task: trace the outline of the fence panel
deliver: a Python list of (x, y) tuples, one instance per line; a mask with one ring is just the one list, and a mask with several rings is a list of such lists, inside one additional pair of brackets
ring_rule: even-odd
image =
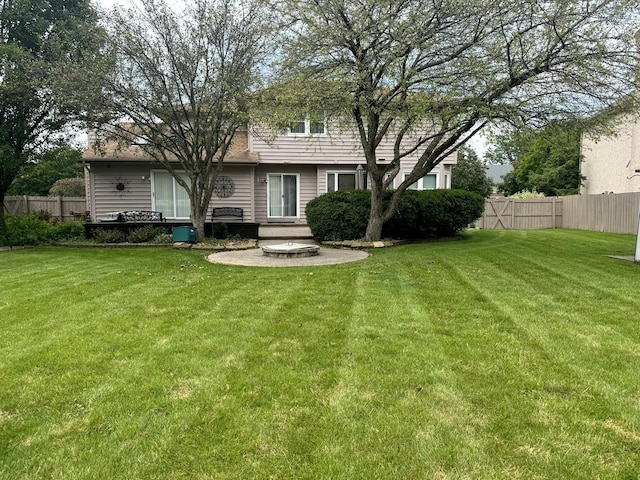
[(563, 197), (552, 197), (529, 199), (516, 199), (508, 198), (487, 200), (484, 213), (477, 225), (484, 229), (526, 229), (567, 228), (617, 233), (635, 234), (638, 230), (638, 218), (640, 203), (640, 192), (632, 193), (597, 195), (578, 195)]
[(488, 229), (544, 229), (561, 227), (563, 203), (562, 198), (549, 197), (545, 198), (525, 199), (504, 198), (487, 200), (484, 213), (477, 225), (481, 228)]
[(46, 211), (53, 217), (66, 221), (83, 218), (86, 211), (86, 199), (83, 197), (51, 197), (29, 196), (10, 196), (5, 197), (4, 206), (6, 213), (14, 215), (25, 215), (31, 213), (42, 211)]
[(640, 202), (640, 192), (632, 193), (587, 195), (564, 197), (565, 202), (562, 227), (605, 232), (635, 234), (638, 230), (638, 214)]

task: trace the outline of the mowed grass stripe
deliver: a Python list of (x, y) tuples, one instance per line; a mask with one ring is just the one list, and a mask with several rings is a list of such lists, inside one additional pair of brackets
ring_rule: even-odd
[[(0, 294), (0, 307), (15, 313), (1, 339), (0, 412), (0, 478), (632, 478), (639, 469), (638, 344), (634, 299), (625, 298), (637, 285), (637, 266), (604, 258), (609, 249), (628, 255), (633, 249), (633, 237), (582, 232), (472, 232), (464, 241), (415, 245), (375, 251), (365, 262), (329, 267), (285, 269), (257, 269), (207, 264), (200, 253), (173, 251), (71, 251), (63, 249), (26, 249), (0, 258), (0, 280), (9, 256), (12, 277), (18, 265), (35, 278), (38, 263), (73, 265), (78, 277), (67, 277), (67, 289), (25, 280), (9, 301)], [(67, 302), (55, 302), (57, 313), (25, 308), (34, 293), (66, 295)]]
[[(285, 282), (273, 280), (274, 286), (264, 285), (271, 295), (269, 308), (264, 309), (262, 303), (257, 303), (259, 317), (253, 316), (253, 326), (246, 325), (253, 333), (242, 348), (227, 359), (229, 363), (224, 379), (223, 401), (217, 393), (203, 400), (215, 406), (210, 413), (205, 412), (188, 431), (198, 439), (205, 434), (211, 441), (206, 447), (210, 452), (207, 462), (209, 470), (223, 476), (227, 463), (242, 464), (242, 475), (259, 476), (272, 470), (277, 475), (287, 471), (286, 465), (302, 468), (306, 462), (304, 452), (313, 450), (312, 444), (317, 435), (313, 432), (318, 426), (312, 412), (320, 413), (314, 406), (321, 391), (334, 382), (333, 366), (340, 339), (336, 333), (344, 317), (333, 305), (335, 293), (325, 299), (322, 285), (335, 284), (328, 272), (324, 276), (321, 268), (312, 271), (297, 271)], [(179, 458), (188, 453), (190, 434), (167, 447), (166, 454), (168, 458)], [(220, 447), (231, 442), (236, 448)], [(278, 372), (277, 381), (273, 381), (274, 372)], [(347, 287), (340, 290), (346, 293), (351, 289)], [(332, 332), (328, 338), (323, 331)], [(248, 283), (247, 288), (251, 291), (253, 286)]]

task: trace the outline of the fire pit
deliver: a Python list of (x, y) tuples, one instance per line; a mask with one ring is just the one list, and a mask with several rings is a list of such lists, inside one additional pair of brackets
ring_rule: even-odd
[(263, 255), (278, 258), (292, 258), (318, 256), (320, 247), (316, 245), (312, 245), (290, 242), (280, 244), (265, 246), (262, 247)]

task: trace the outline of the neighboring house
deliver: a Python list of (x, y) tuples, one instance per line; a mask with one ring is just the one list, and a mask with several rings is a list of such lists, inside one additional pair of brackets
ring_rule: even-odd
[[(289, 131), (271, 138), (256, 133), (256, 129), (237, 132), (232, 148), (224, 161), (224, 166), (209, 208), (208, 219), (214, 207), (239, 207), (243, 209), (243, 222), (306, 223), (305, 207), (309, 200), (329, 191), (367, 188), (366, 164), (357, 135), (331, 132), (326, 122), (311, 122), (307, 120), (293, 123)], [(189, 219), (189, 201), (184, 191), (165, 169), (153, 162), (136, 145), (120, 150), (109, 144), (102, 152), (95, 151), (91, 146), (83, 155), (87, 187), (87, 207), (94, 221), (108, 218), (110, 212), (128, 210), (150, 210), (163, 212), (165, 219), (179, 221)], [(411, 188), (422, 189), (451, 188), (451, 166), (457, 162), (453, 154)], [(414, 158), (402, 161), (400, 174), (395, 179), (396, 185), (408, 174), (418, 160)], [(389, 161), (393, 155), (393, 142), (388, 142), (377, 150), (381, 162)]]
[(513, 165), (509, 164), (487, 164), (486, 167), (487, 167), (486, 172), (487, 176), (493, 183), (492, 191), (495, 195), (497, 192), (497, 185), (503, 183), (503, 177), (507, 174), (513, 171)]
[(581, 149), (582, 158), (581, 167), (581, 175), (585, 178), (580, 189), (581, 194), (625, 193), (640, 191), (640, 123), (633, 121), (627, 121), (620, 124), (617, 135), (608, 137), (592, 138), (587, 134), (583, 135)]

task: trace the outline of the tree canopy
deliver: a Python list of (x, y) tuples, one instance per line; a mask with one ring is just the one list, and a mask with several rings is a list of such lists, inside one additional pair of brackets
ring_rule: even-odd
[[(392, 217), (405, 190), (490, 122), (502, 121), (517, 125), (542, 125), (561, 118), (584, 118), (604, 109), (620, 105), (620, 99), (635, 101), (629, 94), (634, 88), (637, 52), (634, 37), (639, 25), (636, 0), (565, 0), (550, 2), (532, 2), (528, 0), (471, 1), (467, 2), (412, 0), (385, 3), (374, 0), (335, 0), (315, 1), (283, 0), (273, 2), (287, 25), (282, 77), (303, 80), (310, 90), (315, 85), (338, 85), (330, 92), (342, 92), (341, 107), (335, 114), (348, 117), (359, 135), (371, 180), (372, 201), (367, 237), (371, 241), (380, 238), (382, 225)], [(398, 186), (387, 207), (383, 208), (383, 194), (400, 170), (400, 159), (416, 158), (416, 167)], [(385, 137), (392, 138), (395, 144), (394, 158), (388, 163), (381, 163), (376, 151)]]
[(452, 167), (452, 172), (451, 187), (455, 189), (461, 189), (477, 193), (486, 198), (490, 195), (492, 191), (493, 183), (487, 175), (486, 167), (472, 148), (465, 146), (458, 151), (457, 158), (457, 164)]
[(163, 0), (141, 0), (139, 7), (113, 9), (105, 20), (109, 36), (109, 50), (116, 62), (116, 68), (102, 72), (106, 85), (104, 103), (93, 120), (104, 139), (115, 139), (136, 144), (154, 160), (163, 165), (186, 191), (190, 199), (191, 220), (198, 231), (198, 240), (202, 239), (206, 214), (216, 181), (237, 130), (247, 124), (249, 93), (259, 85), (260, 69), (265, 62), (268, 33), (271, 26), (266, 13), (259, 3), (241, 3), (231, 0), (192, 0), (179, 13), (172, 9), (171, 2)]
[(4, 226), (3, 199), (14, 179), (27, 163), (86, 108), (86, 100), (94, 95), (97, 84), (94, 79), (89, 79), (86, 74), (87, 67), (95, 63), (100, 54), (102, 32), (97, 23), (97, 14), (88, 0), (4, 0), (0, 5), (0, 229)]
[(495, 144), (487, 153), (485, 158), (502, 163), (511, 163), (515, 169), (505, 176), (498, 189), (509, 196), (525, 190), (539, 192), (549, 196), (557, 196), (577, 194), (581, 183), (580, 166), (581, 157), (580, 144), (582, 129), (574, 123), (566, 122), (557, 122), (540, 129), (530, 128), (504, 132), (494, 137)]
[(80, 177), (84, 173), (80, 161), (82, 153), (78, 150), (69, 147), (65, 145), (58, 145), (35, 157), (34, 161), (28, 163), (23, 166), (20, 172), (15, 178), (10, 188), (7, 193), (10, 195), (25, 195), (46, 196), (55, 182), (61, 179)]

